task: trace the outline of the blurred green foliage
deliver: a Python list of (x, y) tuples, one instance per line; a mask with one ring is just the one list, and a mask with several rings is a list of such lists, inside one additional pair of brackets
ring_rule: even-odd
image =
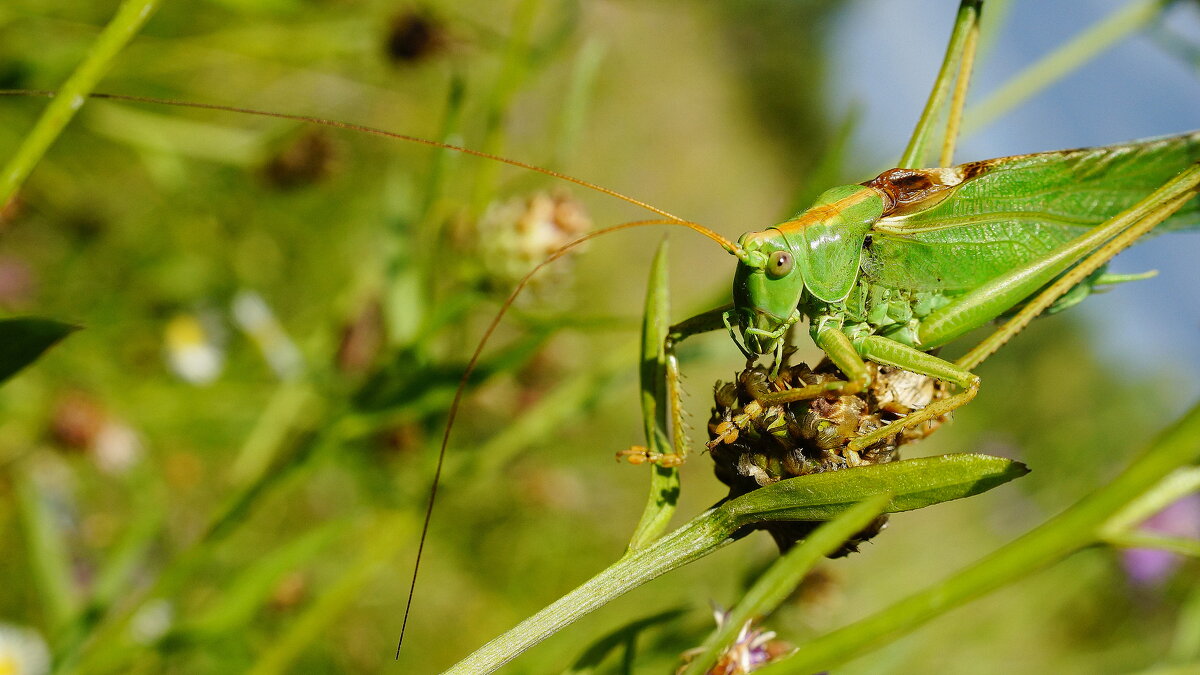
[[(372, 672), (387, 667), (399, 627), (420, 518), (447, 406), (472, 348), (511, 282), (494, 263), (514, 251), (474, 229), (503, 206), (565, 187), (541, 176), (404, 143), (244, 115), (95, 100), (89, 101), (0, 218), (0, 308), (66, 320), (86, 328), (0, 392), (0, 621), (38, 629), (63, 672)], [(777, 219), (820, 180), (860, 179), (869, 168), (827, 153), (847, 121), (822, 104), (827, 27), (836, 7), (779, 0), (728, 5), (536, 0), (405, 3), (224, 0), (166, 4), (121, 56), (100, 90), (310, 114), (454, 142), (582, 176), (734, 235)], [(504, 323), (476, 374), (453, 441), (401, 664), (403, 673), (439, 670), (604, 567), (621, 553), (644, 502), (646, 471), (613, 463), (612, 453), (638, 441), (636, 333), (645, 268), (658, 235), (641, 231), (597, 241), (585, 256), (561, 262)], [(770, 626), (794, 642), (857, 618), (993, 549), (1103, 482), (1180, 408), (1169, 372), (1130, 379), (1090, 355), (1087, 336), (1069, 314), (1042, 321), (982, 368), (983, 392), (953, 425), (917, 449), (922, 454), (967, 450), (1017, 457), (1034, 469), (1029, 478), (978, 498), (898, 517), (864, 554), (821, 567)], [(1140, 668), (1156, 662), (1174, 638), (1176, 606), (1197, 606), (1193, 564), (1159, 588), (1131, 587), (1110, 551), (1096, 549), (956, 613), (846, 668), (844, 672), (1096, 672)], [(620, 672), (667, 672), (710, 631), (709, 600), (730, 606), (776, 553), (764, 537), (753, 537), (619, 600), (516, 661), (511, 672)], [(9, 0), (0, 11), (0, 85), (53, 90), (80, 60), (116, 2)], [(725, 294), (724, 255), (699, 238), (679, 236), (673, 248), (678, 316)], [(704, 420), (709, 382), (741, 365), (736, 352), (719, 336), (688, 345), (689, 407)], [(681, 511), (690, 516), (723, 496), (702, 455), (684, 467)], [(10, 155), (46, 101), (0, 100), (0, 157)], [(643, 216), (627, 204), (569, 187), (597, 226)], [(637, 623), (672, 607), (681, 613), (648, 626)]]

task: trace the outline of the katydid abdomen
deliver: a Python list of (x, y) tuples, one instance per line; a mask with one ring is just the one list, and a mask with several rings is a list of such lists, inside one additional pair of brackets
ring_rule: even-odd
[[(867, 185), (884, 187), (899, 205), (875, 224), (864, 247), (861, 279), (844, 304), (849, 320), (862, 323), (865, 328), (919, 349), (935, 346), (919, 339), (920, 324), (927, 316), (994, 279), (1053, 254), (1149, 194), (1200, 157), (1200, 131), (1105, 147), (1034, 154), (976, 162), (949, 169), (887, 172)], [(1200, 225), (1200, 202), (1192, 199), (1152, 230), (1157, 233)], [(1092, 273), (1059, 307), (1077, 302), (1106, 277)], [(918, 193), (921, 198), (910, 204), (903, 203), (905, 194)], [(1055, 269), (1067, 269), (1077, 257), (1064, 259)], [(1060, 272), (1042, 273), (1050, 279)]]
[[(1033, 154), (982, 161), (955, 167), (964, 180), (956, 186), (948, 187), (932, 206), (885, 215), (873, 228), (863, 264), (864, 278), (887, 288), (917, 291), (962, 291), (1047, 254), (1140, 200), (1200, 158), (1200, 131), (1186, 134), (1104, 147)], [(1200, 204), (1194, 199), (1157, 227), (1156, 233), (1200, 224)]]

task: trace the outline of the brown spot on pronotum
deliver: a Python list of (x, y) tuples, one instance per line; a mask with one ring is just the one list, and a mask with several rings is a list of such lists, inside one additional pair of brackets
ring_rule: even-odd
[(898, 216), (928, 208), (940, 202), (965, 181), (986, 171), (988, 167), (984, 161), (952, 168), (911, 169), (894, 168), (884, 172), (875, 178), (861, 184), (878, 190), (885, 198), (885, 211), (882, 216)]
[(997, 164), (997, 160), (983, 160), (964, 164), (958, 167), (962, 175), (962, 181), (966, 181), (983, 174), (990, 170), (991, 167)]

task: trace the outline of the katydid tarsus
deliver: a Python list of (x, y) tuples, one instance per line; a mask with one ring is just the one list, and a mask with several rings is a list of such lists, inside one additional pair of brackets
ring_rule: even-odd
[[(861, 446), (966, 404), (981, 384), (973, 369), (1043, 311), (1079, 301), (1093, 288), (1119, 279), (1102, 274), (1110, 257), (1152, 229), (1185, 226), (1198, 219), (1193, 198), (1200, 183), (1200, 133), (1099, 148), (1010, 157), (952, 166), (957, 128), (973, 61), (981, 0), (964, 2), (929, 102), (897, 167), (871, 180), (826, 191), (813, 207), (775, 226), (746, 234), (736, 244), (701, 226), (605, 188), (526, 164), (442, 143), (316, 118), (208, 105), (113, 96), (118, 99), (220, 109), (285, 118), (367, 132), (471, 154), (541, 172), (629, 202), (653, 212), (657, 219), (617, 225), (588, 235), (585, 239), (628, 227), (659, 224), (688, 227), (709, 237), (737, 258), (732, 304), (681, 322), (666, 336), (674, 449), (670, 456), (629, 455), (669, 464), (681, 462), (689, 450), (679, 411), (679, 377), (673, 347), (686, 337), (710, 330), (728, 330), (747, 357), (782, 352), (789, 330), (806, 318), (813, 339), (847, 377), (840, 382), (786, 392), (788, 400), (851, 393), (867, 385), (864, 359), (900, 367), (951, 382), (960, 388), (955, 394), (851, 444)], [(990, 337), (954, 363), (929, 353), (969, 331), (1011, 313), (1011, 318)], [(440, 452), (444, 453), (466, 381), (465, 374), (449, 414)], [(484, 334), (468, 367), (470, 371), (503, 312), (503, 308)], [(438, 479), (436, 475), (424, 521), (427, 530)], [(529, 275), (577, 245), (582, 239), (552, 255)], [(762, 400), (777, 403), (782, 397), (764, 390)], [(930, 158), (937, 139), (942, 140), (936, 161)]]

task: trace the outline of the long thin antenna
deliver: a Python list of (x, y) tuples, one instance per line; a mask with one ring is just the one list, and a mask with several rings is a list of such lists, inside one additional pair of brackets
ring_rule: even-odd
[(458, 384), (449, 410), (426, 508), (401, 629), (394, 657), (399, 658), (413, 599), (424, 546), (426, 541), (450, 436), (467, 384), (476, 367), (482, 351), (503, 317), (521, 292), (541, 269), (587, 241), (603, 235), (631, 228), (658, 225), (687, 227), (713, 240), (731, 254), (738, 250), (733, 243), (708, 228), (695, 223), (674, 219), (654, 219), (628, 222), (603, 228), (586, 234), (556, 250), (527, 273), (518, 283), (489, 323), (474, 351)]
[[(347, 130), (449, 150), (487, 159), (543, 174), (587, 188), (629, 203), (679, 223), (689, 222), (666, 211), (608, 188), (562, 173), (520, 161), (464, 147), (344, 121), (226, 105), (110, 93), (90, 93), (90, 98), (229, 112), (309, 123)], [(57, 92), (45, 90), (12, 90), (0, 89), (0, 96), (20, 96), (53, 98)]]
[[(709, 228), (681, 218), (644, 202), (587, 181), (520, 161), (468, 148), (343, 121), (234, 106), (109, 93), (91, 93), (90, 98), (113, 100), (238, 113), (315, 124), (420, 144), (483, 158), (540, 173), (581, 186), (632, 204), (663, 217), (659, 219), (632, 221), (590, 232), (556, 250), (524, 276), (501, 306), (489, 324), (476, 347), (457, 386), (449, 411), (426, 507), (395, 657), (399, 657), (411, 609), (422, 556), (430, 525), (450, 436), (466, 387), (484, 348), (505, 314), (536, 273), (571, 250), (596, 237), (630, 228), (658, 225), (686, 227), (711, 239), (729, 253), (737, 255), (741, 250), (735, 244)], [(0, 96), (21, 96), (54, 97), (56, 92), (43, 90), (0, 90)]]

